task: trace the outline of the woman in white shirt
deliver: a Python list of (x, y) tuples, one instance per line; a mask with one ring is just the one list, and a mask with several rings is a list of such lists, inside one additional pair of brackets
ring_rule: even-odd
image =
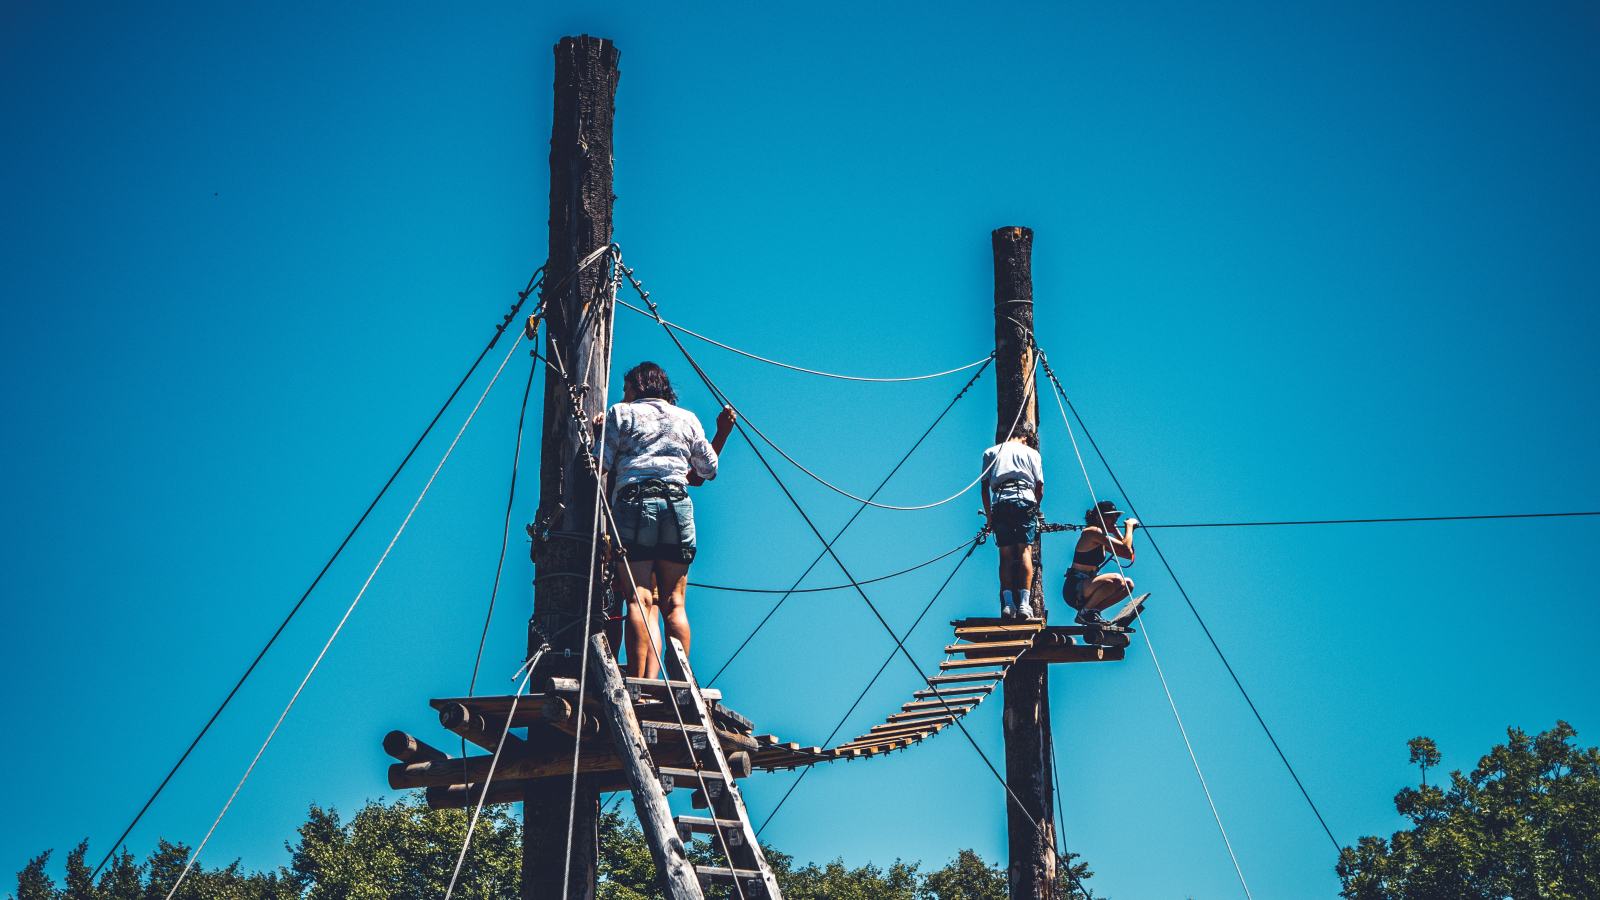
[(631, 677), (657, 678), (662, 641), (657, 615), (664, 617), (667, 636), (677, 638), (688, 652), (691, 632), (685, 608), (686, 576), (696, 552), (693, 506), (686, 488), (716, 478), (719, 455), (737, 417), (730, 406), (717, 416), (717, 433), (709, 442), (695, 414), (676, 406), (676, 395), (665, 372), (655, 363), (642, 362), (624, 376), (624, 401), (610, 407), (605, 418), (603, 472), (613, 480), (612, 507), (635, 592), (635, 602), (627, 605), (627, 664)]

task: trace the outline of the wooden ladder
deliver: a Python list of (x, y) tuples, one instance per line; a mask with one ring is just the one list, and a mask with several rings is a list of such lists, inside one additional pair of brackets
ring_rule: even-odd
[[(681, 733), (694, 768), (658, 767), (652, 763), (644, 734), (634, 710), (629, 681), (622, 676), (603, 634), (593, 636), (590, 663), (603, 688), (599, 699), (634, 796), (641, 827), (665, 881), (670, 900), (703, 900), (703, 887), (712, 884), (730, 885), (735, 900), (782, 900), (776, 880), (763, 855), (727, 757), (717, 737), (707, 699), (694, 676), (681, 642), (669, 637), (666, 658), (665, 703), (675, 706), (682, 719)], [(685, 847), (696, 833), (710, 835), (713, 849), (727, 865), (689, 867)], [(708, 809), (709, 816), (672, 816), (665, 795), (679, 786), (694, 787), (693, 807)]]

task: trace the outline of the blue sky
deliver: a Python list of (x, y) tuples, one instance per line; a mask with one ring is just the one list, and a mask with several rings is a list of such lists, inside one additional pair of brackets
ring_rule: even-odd
[[(125, 825), (378, 489), (544, 256), (552, 43), (564, 34), (608, 35), (623, 50), (616, 129), (616, 238), (668, 317), (750, 351), (815, 368), (884, 377), (942, 371), (992, 348), (990, 229), (1033, 227), (1037, 334), (1132, 499), (1150, 523), (1497, 513), (1600, 509), (1595, 418), (1600, 18), (1588, 4), (1012, 4), (992, 13), (957, 4), (639, 5), (25, 4), (0, 8), (0, 268), (4, 397), (0, 668), (14, 704), (0, 731), (20, 773), (0, 835), (0, 872), (88, 836), (97, 857)], [(1341, 843), (1394, 830), (1408, 737), (1435, 737), (1447, 768), (1468, 768), (1511, 726), (1540, 731), (1564, 717), (1593, 745), (1600, 726), (1592, 660), (1600, 521), (1563, 520), (1159, 532), (1168, 557)], [(526, 355), (516, 354), (206, 851), (208, 862), (272, 868), (311, 801), (349, 811), (387, 792), (379, 738), (392, 727), (441, 740), (428, 698), (464, 692), (494, 574)], [(1242, 895), (1142, 641), (1122, 664), (1057, 666), (1050, 677), (1069, 848), (1092, 862), (1097, 890), (1120, 898)], [(1334, 896), (1333, 850), (1149, 548), (1131, 574), (1153, 594), (1147, 628), (1245, 874), (1257, 896)], [(816, 770), (764, 835), (802, 860), (942, 862), (963, 847), (1004, 860), (1003, 796), (970, 745), (950, 732), (908, 753)], [(198, 841), (471, 408), (456, 406), (130, 841)], [(856, 492), (870, 490), (959, 387), (962, 376), (888, 387), (818, 380), (696, 345), (690, 348), (766, 432), (820, 474)], [(793, 598), (718, 684), (759, 729), (809, 744), (824, 738), (891, 646), (857, 596), (840, 592)], [(737, 437), (717, 481), (696, 494), (703, 548), (696, 581), (786, 587), (818, 550), (815, 540)], [(838, 547), (856, 576), (889, 573), (957, 545), (979, 524), (972, 496), (924, 513), (868, 512)], [(995, 423), (987, 374), (881, 496), (889, 504), (928, 503), (970, 481)], [(509, 689), (531, 600), (521, 529), (532, 492), (517, 499), (506, 589), (489, 638), (480, 690)], [(701, 591), (690, 595), (698, 667), (715, 670), (767, 609), (770, 597)], [(932, 666), (955, 618), (992, 609), (993, 548), (968, 562), (909, 646)], [(1043, 421), (1049, 519), (1072, 522), (1089, 499), (1059, 415)], [(715, 408), (657, 329), (624, 312), (615, 359), (661, 361), (703, 419)], [(868, 589), (886, 616), (903, 628), (950, 570), (945, 562)], [(862, 731), (915, 689), (915, 673), (897, 661), (845, 730)], [(787, 468), (779, 471), (825, 532), (850, 516), (850, 503)], [(745, 797), (762, 817), (789, 786), (782, 773), (749, 780)], [(968, 722), (991, 759), (1001, 756), (997, 701)], [(1071, 548), (1056, 536), (1043, 553), (1052, 586)]]

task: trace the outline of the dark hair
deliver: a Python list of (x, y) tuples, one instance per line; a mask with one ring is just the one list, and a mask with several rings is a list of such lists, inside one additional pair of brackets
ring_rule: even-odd
[(625, 385), (632, 385), (636, 391), (636, 399), (662, 399), (676, 406), (677, 397), (665, 372), (658, 364), (646, 361), (637, 365), (626, 374), (624, 381)]
[(997, 433), (997, 440), (1002, 443), (1013, 438), (1021, 438), (1027, 446), (1035, 450), (1039, 448), (1039, 443), (1036, 426), (1030, 421), (1025, 418), (1020, 418), (1009, 434)]

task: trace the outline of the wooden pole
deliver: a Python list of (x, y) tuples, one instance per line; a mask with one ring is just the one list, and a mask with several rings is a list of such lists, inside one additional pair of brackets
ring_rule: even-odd
[[(586, 607), (599, 614), (606, 586), (590, 570), (597, 484), (581, 457), (584, 442), (572, 417), (573, 387), (587, 422), (605, 410), (611, 332), (611, 307), (604, 259), (567, 279), (581, 261), (612, 240), (612, 129), (619, 53), (610, 40), (586, 36), (564, 37), (555, 47), (554, 107), (550, 151), (549, 246), (544, 283), (553, 288), (566, 280), (566, 287), (546, 294), (544, 351), (568, 376), (546, 369), (540, 463), (540, 501), (532, 554), (535, 565), (534, 610), (529, 632), (529, 656), (549, 637), (553, 652), (547, 653), (535, 676), (579, 676), (581, 652), (594, 625), (583, 620)], [(580, 776), (572, 820), (571, 868), (566, 855), (571, 785), (564, 777), (537, 779), (524, 789), (523, 900), (591, 900), (595, 896), (598, 855), (599, 794), (593, 779)], [(592, 580), (596, 596), (587, 595)]]
[[(1022, 659), (1010, 668), (1004, 682), (1003, 730), (1005, 739), (1009, 852), (1010, 900), (1060, 900), (1056, 868), (1048, 689), (1048, 663)], [(1004, 227), (991, 232), (995, 281), (995, 366), (997, 385), (997, 441), (1005, 440), (1018, 414), (1038, 427), (1038, 391), (1033, 389), (1033, 295), (1031, 277), (1032, 230), (1024, 227)], [(1033, 544), (1034, 577), (1031, 589), (1035, 614), (1047, 618), (1040, 542)]]

